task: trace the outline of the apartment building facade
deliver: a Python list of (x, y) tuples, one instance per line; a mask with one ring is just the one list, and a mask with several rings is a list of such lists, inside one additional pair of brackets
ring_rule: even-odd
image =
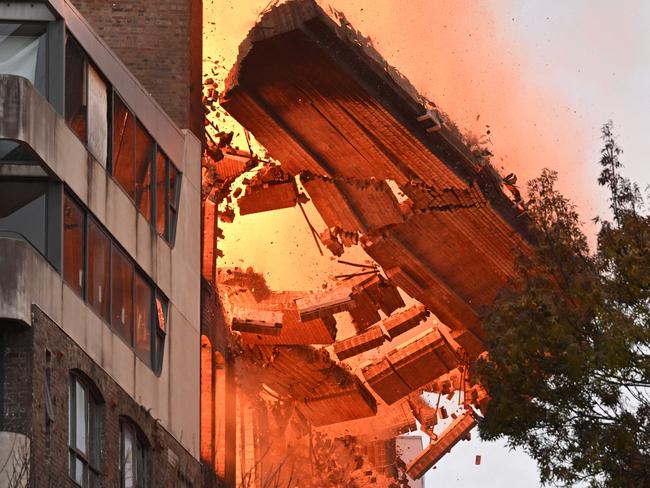
[(114, 487), (203, 486), (199, 457), (200, 351), (200, 308), (201, 144), (192, 131), (178, 126), (191, 127), (189, 101), (174, 100), (173, 120), (151, 95), (152, 87), (143, 85), (93, 29), (85, 17), (67, 0), (42, 2), (2, 2), (0, 12), (0, 459), (7, 461), (0, 472), (0, 486), (107, 486)]

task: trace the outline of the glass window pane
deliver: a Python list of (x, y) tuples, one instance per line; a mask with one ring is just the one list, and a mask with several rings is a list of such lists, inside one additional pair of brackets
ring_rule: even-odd
[(169, 223), (168, 238), (169, 242), (173, 242), (175, 236), (177, 216), (178, 196), (178, 192), (180, 180), (180, 176), (177, 170), (173, 164), (170, 164), (169, 175)]
[(135, 119), (133, 115), (126, 107), (123, 101), (114, 93), (113, 110), (113, 121), (112, 154), (113, 164), (112, 171), (114, 176), (120, 184), (131, 197), (135, 200), (135, 169), (134, 162), (135, 130)]
[(111, 275), (112, 289), (111, 300), (112, 304), (111, 323), (116, 330), (129, 344), (133, 344), (133, 325), (132, 318), (133, 296), (133, 266), (123, 253), (113, 246), (112, 253), (112, 270)]
[(74, 203), (66, 193), (64, 196), (64, 229), (63, 234), (64, 252), (63, 273), (65, 281), (81, 296), (83, 292), (84, 248), (84, 214), (80, 207)]
[(156, 319), (157, 329), (155, 333), (154, 351), (152, 368), (158, 375), (162, 370), (166, 332), (167, 328), (167, 317), (168, 303), (165, 298), (157, 294), (156, 297)]
[(136, 128), (135, 162), (136, 184), (136, 205), (142, 214), (151, 222), (151, 203), (152, 195), (151, 193), (153, 145), (153, 141), (141, 124), (137, 123)]
[(162, 332), (166, 332), (167, 309), (168, 303), (166, 299), (157, 294), (156, 299), (157, 326)]
[(27, 240), (43, 254), (46, 254), (46, 203), (47, 183), (40, 181), (36, 182), (16, 181), (0, 181), (0, 234), (18, 236)]
[(84, 462), (80, 459), (76, 457), (75, 460), (75, 473), (74, 480), (80, 485), (84, 486), (84, 478), (85, 466)]
[(88, 132), (87, 141), (89, 150), (102, 165), (106, 166), (107, 158), (108, 134), (108, 93), (107, 85), (99, 74), (91, 65), (87, 65), (87, 77), (88, 87), (87, 91), (88, 103)]
[(42, 95), (47, 96), (47, 40), (45, 24), (37, 23), (14, 23), (0, 22), (0, 74), (8, 74), (21, 76), (31, 81), (35, 87)]
[(153, 293), (151, 286), (137, 273), (135, 275), (135, 305), (134, 309), (135, 327), (135, 344), (136, 354), (149, 365), (151, 365), (151, 327), (152, 323), (151, 316)]
[(136, 486), (139, 488), (144, 488), (145, 486), (144, 479), (145, 481), (145, 452), (144, 447), (140, 441), (136, 436), (135, 448), (136, 452)]
[(25, 143), (13, 141), (14, 140), (0, 139), (0, 164), (10, 163), (11, 164), (27, 164), (34, 165), (38, 164), (35, 154)]
[(79, 45), (72, 37), (68, 36), (66, 40), (65, 57), (65, 115), (66, 121), (70, 127), (85, 144), (86, 141), (87, 123), (86, 100), (86, 73), (85, 54)]
[(75, 381), (75, 412), (76, 416), (75, 423), (76, 435), (74, 447), (76, 447), (82, 453), (87, 454), (87, 441), (88, 413), (88, 402), (87, 393), (84, 387), (77, 381)]
[(131, 428), (127, 424), (122, 424), (123, 453), (122, 458), (122, 476), (123, 488), (135, 488), (135, 470), (134, 447), (134, 434)]
[(89, 303), (105, 320), (109, 321), (109, 258), (110, 246), (108, 237), (98, 226), (95, 222), (89, 219), (88, 228), (88, 294), (87, 299)]
[(165, 237), (167, 230), (167, 175), (167, 158), (161, 151), (157, 151), (156, 160), (156, 228), (159, 235)]

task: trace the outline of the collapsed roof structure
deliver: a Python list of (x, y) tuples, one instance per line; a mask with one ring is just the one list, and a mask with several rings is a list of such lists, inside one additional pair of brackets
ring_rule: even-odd
[[(313, 293), (263, 290), (254, 274), (220, 269), (217, 280), (230, 308), (226, 313), (248, 352), (248, 365), (274, 397), (292, 401), (309, 424), (334, 437), (348, 435), (371, 442), (387, 440), (416, 428), (416, 420), (434, 441), (405, 469), (411, 478), (419, 478), (475, 426), (475, 409), (485, 408), (486, 393), (468, 376), (468, 365), (485, 350), (479, 319), (482, 310), (493, 302), (498, 291), (517, 279), (516, 259), (532, 245), (527, 221), (516, 201), (505, 194), (502, 180), (481, 154), (471, 152), (454, 126), (375, 51), (370, 42), (353, 29), (340, 12), (328, 12), (312, 0), (292, 0), (266, 10), (240, 47), (239, 59), (228, 78), (219, 103), (267, 149), (280, 166), (265, 163), (256, 177), (246, 180), (246, 190), (233, 193), (242, 215), (302, 205), (309, 199), (327, 226), (313, 233), (333, 256), (340, 256), (347, 247), (359, 245), (374, 264), (340, 281), (334, 288)], [(421, 396), (423, 392), (445, 395), (462, 392), (464, 411), (437, 437), (434, 431), (438, 420), (448, 417), (443, 407), (429, 405)], [(236, 172), (231, 153), (209, 166), (227, 182), (225, 192), (209, 188), (211, 195), (226, 195)], [(337, 331), (336, 314), (349, 313), (356, 332), (344, 338)], [(349, 361), (381, 346), (384, 355), (362, 363)], [(239, 160), (239, 174), (252, 165)]]

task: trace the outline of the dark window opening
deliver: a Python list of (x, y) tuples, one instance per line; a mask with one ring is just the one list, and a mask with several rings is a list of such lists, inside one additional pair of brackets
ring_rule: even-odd
[(87, 70), (85, 53), (79, 45), (72, 37), (68, 36), (66, 40), (65, 55), (65, 115), (66, 121), (75, 134), (85, 143), (87, 140)]
[(0, 235), (15, 236), (30, 242), (42, 255), (47, 256), (47, 198), (48, 186), (47, 182), (42, 180), (32, 181), (24, 180), (0, 180)]
[(84, 243), (85, 239), (84, 218), (84, 212), (66, 193), (64, 197), (63, 220), (63, 239), (64, 247), (63, 270), (63, 277), (67, 284), (81, 296), (83, 296), (84, 284)]
[(178, 204), (180, 184), (180, 175), (175, 167), (170, 163), (169, 176), (169, 198), (168, 202), (169, 208), (169, 227), (168, 238), (169, 242), (174, 242), (175, 238), (178, 209)]
[(46, 25), (42, 23), (24, 23), (0, 22), (0, 74), (6, 74), (20, 76), (28, 79), (43, 96), (47, 97), (48, 74), (47, 69), (47, 44)]
[(0, 142), (0, 164), (29, 164), (33, 165), (38, 164), (36, 155), (29, 147), (29, 146), (21, 142), (17, 142), (12, 140), (2, 139)]

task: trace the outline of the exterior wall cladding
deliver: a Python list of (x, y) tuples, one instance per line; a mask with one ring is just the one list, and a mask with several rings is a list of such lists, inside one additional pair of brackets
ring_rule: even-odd
[[(201, 466), (143, 407), (135, 402), (129, 395), (44, 313), (36, 306), (32, 306), (32, 328), (27, 328), (22, 325), (3, 324), (1, 333), (0, 373), (2, 377), (0, 430), (26, 434), (31, 440), (30, 485), (35, 488), (72, 487), (79, 486), (69, 477), (68, 423), (69, 371), (81, 372), (99, 388), (103, 399), (99, 406), (101, 461), (101, 487), (120, 487), (119, 454), (120, 417), (128, 417), (138, 425), (150, 443), (148, 466), (149, 487), (201, 486)], [(49, 390), (52, 410), (48, 413), (46, 405), (46, 390)]]
[(95, 30), (167, 112), (179, 127), (188, 128), (198, 137), (202, 137), (203, 108), (201, 103), (202, 81), (201, 75), (202, 57), (202, 0), (121, 0), (117, 1), (97, 0), (72, 0), (75, 6)]

